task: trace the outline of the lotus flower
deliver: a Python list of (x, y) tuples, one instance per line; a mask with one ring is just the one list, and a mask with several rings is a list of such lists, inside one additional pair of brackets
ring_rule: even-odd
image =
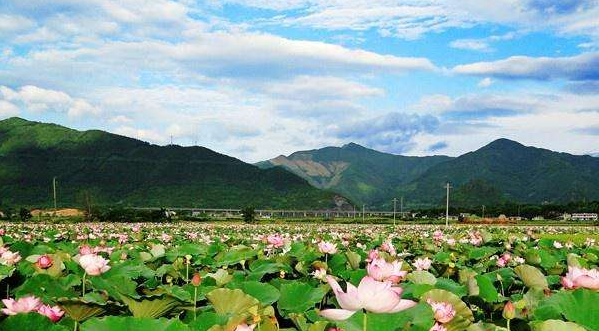
[(450, 303), (444, 302), (438, 302), (428, 299), (427, 303), (433, 308), (435, 320), (441, 323), (447, 323), (453, 319), (456, 315), (456, 311)]
[(426, 258), (419, 258), (415, 260), (413, 264), (415, 268), (419, 271), (426, 270), (430, 269), (432, 262), (428, 257), (424, 257)]
[(0, 262), (4, 265), (11, 266), (15, 264), (21, 260), (21, 255), (17, 252), (5, 251), (0, 257)]
[(52, 322), (56, 322), (60, 320), (64, 314), (64, 310), (63, 312), (58, 306), (51, 307), (48, 305), (41, 305), (38, 310), (38, 313), (47, 316)]
[(386, 262), (384, 258), (377, 258), (368, 264), (366, 268), (369, 276), (378, 281), (385, 281), (387, 280), (395, 284), (399, 283), (406, 275), (408, 271), (402, 271), (402, 262), (396, 260), (391, 263)]
[(271, 245), (276, 248), (279, 248), (284, 246), (284, 240), (280, 235), (276, 234), (277, 235), (270, 235), (267, 237), (267, 241), (269, 245)]
[(565, 276), (561, 278), (561, 282), (564, 288), (568, 289), (585, 288), (595, 290), (599, 290), (599, 269), (593, 269), (589, 270), (587, 269), (569, 266), (568, 268), (568, 272)]
[(93, 252), (91, 247), (87, 245), (84, 245), (79, 247), (79, 254), (82, 255), (92, 254)]
[(52, 258), (48, 255), (44, 254), (39, 257), (36, 263), (37, 266), (42, 269), (46, 269), (52, 266), (53, 262)]
[(246, 323), (241, 323), (243, 324), (239, 324), (236, 328), (235, 331), (253, 331), (256, 326), (256, 324), (247, 325)]
[(359, 310), (364, 309), (371, 312), (378, 313), (395, 313), (409, 308), (414, 306), (416, 302), (409, 300), (401, 300), (402, 289), (398, 287), (392, 287), (391, 281), (379, 282), (369, 276), (364, 277), (357, 288), (351, 284), (347, 282), (347, 291), (343, 292), (342, 288), (332, 276), (328, 276), (327, 280), (333, 291), (336, 296), (338, 302), (342, 309), (328, 309), (320, 311), (320, 315), (331, 320), (346, 320)]
[(11, 298), (2, 300), (2, 301), (6, 308), (2, 309), (2, 312), (7, 315), (15, 315), (21, 313), (26, 313), (33, 312), (38, 310), (42, 303), (39, 299), (33, 296), (27, 296), (21, 298), (17, 300)]
[(439, 323), (435, 323), (432, 328), (428, 331), (447, 331), (447, 330), (443, 325)]
[(322, 241), (318, 244), (318, 248), (321, 253), (326, 254), (334, 254), (338, 251), (337, 250), (336, 244), (324, 241)]
[(108, 260), (106, 260), (102, 257), (98, 255), (94, 254), (88, 254), (80, 257), (79, 260), (79, 264), (84, 268), (86, 273), (92, 276), (96, 276), (108, 271), (111, 267), (108, 264)]

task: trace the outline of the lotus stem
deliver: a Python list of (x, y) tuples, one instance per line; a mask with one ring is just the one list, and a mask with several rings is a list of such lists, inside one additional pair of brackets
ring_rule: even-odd
[(367, 314), (365, 311), (363, 314), (363, 331), (367, 331)]
[(196, 285), (194, 288), (194, 322), (196, 319), (197, 301), (197, 293), (198, 289)]
[(74, 325), (74, 329), (72, 330), (77, 331), (78, 329), (78, 321), (75, 321)]
[(82, 298), (85, 294), (86, 288), (86, 277), (87, 273), (85, 271), (82, 279)]
[(510, 328), (510, 321), (512, 320), (508, 319), (507, 318), (507, 323), (506, 327), (507, 325), (507, 330), (510, 331), (511, 331)]

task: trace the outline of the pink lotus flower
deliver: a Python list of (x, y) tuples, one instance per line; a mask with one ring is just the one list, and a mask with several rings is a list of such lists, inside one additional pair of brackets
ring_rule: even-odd
[(280, 235), (276, 234), (274, 235), (270, 235), (266, 238), (269, 245), (271, 245), (276, 248), (279, 248), (284, 246), (284, 240)]
[(561, 278), (561, 282), (564, 288), (567, 289), (585, 288), (595, 290), (599, 290), (599, 269), (593, 269), (589, 270), (587, 269), (569, 266), (568, 268), (568, 272), (565, 276)]
[(430, 269), (432, 262), (428, 257), (424, 257), (426, 258), (419, 258), (415, 260), (413, 264), (415, 268), (419, 271), (427, 270)]
[(26, 313), (33, 312), (38, 310), (42, 303), (39, 299), (32, 296), (27, 296), (21, 298), (17, 300), (11, 298), (2, 300), (2, 301), (6, 308), (2, 309), (2, 312), (7, 315), (15, 315), (21, 313)]
[(385, 281), (387, 280), (395, 284), (399, 283), (406, 276), (407, 272), (401, 270), (402, 266), (402, 262), (396, 260), (391, 263), (386, 262), (384, 258), (377, 258), (368, 264), (366, 268), (369, 276), (378, 281)]
[(251, 331), (255, 329), (256, 325), (256, 324), (247, 325), (246, 323), (241, 323), (243, 324), (240, 324), (236, 327), (235, 331)]
[(391, 242), (392, 241), (386, 240), (381, 246), (381, 250), (382, 250), (389, 253), (389, 254), (393, 256), (397, 255), (396, 249), (395, 248)]
[(443, 232), (439, 230), (436, 230), (433, 234), (433, 239), (436, 241), (441, 241), (443, 238)]
[(447, 330), (443, 325), (439, 323), (435, 323), (432, 328), (428, 331), (447, 331)]
[(92, 276), (96, 276), (108, 271), (112, 267), (108, 266), (108, 262), (109, 261), (100, 256), (95, 254), (88, 254), (86, 255), (80, 256), (78, 263), (84, 268), (86, 273)]
[(453, 319), (456, 315), (456, 311), (450, 303), (444, 302), (436, 302), (430, 299), (426, 302), (433, 308), (435, 320), (441, 323), (447, 323)]
[(84, 245), (79, 247), (79, 254), (82, 255), (92, 254), (93, 252), (91, 247), (87, 245)]
[(42, 269), (46, 269), (52, 266), (53, 262), (52, 258), (49, 255), (45, 254), (39, 257), (36, 263), (37, 266)]
[(395, 313), (407, 309), (417, 304), (414, 301), (401, 299), (402, 288), (396, 287), (392, 287), (392, 283), (388, 281), (382, 282), (377, 281), (368, 275), (364, 277), (357, 288), (350, 283), (347, 283), (347, 291), (343, 292), (342, 288), (332, 276), (328, 276), (327, 280), (333, 291), (341, 308), (342, 309), (328, 309), (320, 311), (320, 315), (331, 320), (344, 320), (350, 317), (359, 310), (364, 309), (371, 312), (378, 313)]
[(48, 305), (41, 305), (38, 310), (38, 313), (47, 316), (52, 322), (56, 322), (60, 320), (63, 317), (64, 313), (58, 306), (51, 307)]
[(324, 254), (334, 254), (338, 251), (337, 250), (336, 244), (331, 243), (329, 242), (321, 241), (320, 243), (319, 241), (318, 247), (319, 251)]
[(379, 251), (377, 250), (370, 250), (367, 257), (366, 262), (370, 262), (379, 257)]
[(4, 265), (11, 266), (17, 263), (21, 260), (21, 255), (17, 252), (5, 251), (0, 257), (0, 262)]

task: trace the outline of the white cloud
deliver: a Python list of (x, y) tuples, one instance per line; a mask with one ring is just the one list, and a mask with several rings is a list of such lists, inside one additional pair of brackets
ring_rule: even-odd
[(489, 45), (487, 41), (483, 40), (475, 39), (461, 39), (450, 42), (450, 47), (460, 49), (471, 50), (476, 51), (489, 52), (493, 50)]
[(591, 52), (569, 57), (541, 57), (513, 56), (503, 60), (488, 62), (480, 62), (455, 66), (453, 72), (461, 74), (484, 76), (491, 76), (500, 78), (515, 79), (534, 79), (541, 80), (556, 79), (560, 78), (572, 80), (595, 80), (599, 79), (599, 52)]
[(493, 80), (491, 78), (487, 77), (485, 77), (477, 84), (480, 88), (481, 87), (485, 88), (491, 86), (493, 84)]
[(459, 27), (463, 28), (491, 23), (511, 26), (517, 29), (529, 29), (534, 30), (551, 29), (561, 34), (586, 35), (599, 38), (599, 24), (596, 18), (599, 11), (599, 1), (587, 1), (499, 0), (490, 2), (477, 0), (432, 0), (424, 1), (402, 0), (319, 0), (273, 1), (251, 0), (229, 0), (227, 1), (252, 7), (265, 8), (281, 11), (286, 13), (270, 19), (270, 23), (307, 26), (314, 28), (333, 30), (359, 30), (374, 29), (384, 36), (395, 36), (407, 39), (417, 38), (427, 33), (444, 31), (450, 28)]
[(0, 86), (0, 93), (4, 99), (13, 103), (17, 103), (21, 104), (23, 108), (31, 112), (37, 113), (44, 112), (66, 112), (69, 117), (79, 117), (89, 115), (95, 116), (100, 114), (100, 110), (81, 98), (73, 98), (67, 94), (61, 91), (46, 89), (30, 85), (26, 85), (17, 90), (13, 90), (5, 86)]
[(9, 102), (4, 100), (0, 100), (0, 119), (2, 119), (19, 115), (20, 112), (18, 107), (15, 105)]

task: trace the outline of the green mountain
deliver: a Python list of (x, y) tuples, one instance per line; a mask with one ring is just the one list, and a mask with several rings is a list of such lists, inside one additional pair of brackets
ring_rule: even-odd
[(258, 166), (263, 168), (282, 167), (306, 179), (313, 185), (319, 188), (332, 190), (349, 198), (353, 201), (370, 206), (387, 207), (391, 205), (393, 197), (399, 197), (402, 189), (433, 166), (452, 159), (446, 156), (411, 157), (384, 153), (363, 147), (353, 142), (342, 147), (326, 147), (321, 149), (297, 152), (287, 156), (282, 156), (266, 161), (258, 163)]
[(305, 178), (314, 186), (335, 191), (360, 204), (364, 203), (374, 208), (390, 209), (392, 198), (403, 197), (407, 207), (431, 207), (444, 205), (446, 192), (445, 185), (449, 182), (452, 187), (451, 199), (452, 205), (467, 206), (493, 205), (511, 202), (522, 203), (562, 203), (575, 201), (599, 199), (599, 158), (588, 156), (579, 156), (526, 146), (506, 139), (499, 139), (480, 149), (455, 158), (442, 156), (412, 157), (382, 153), (353, 144), (294, 153), (287, 157), (283, 156), (257, 164), (264, 168), (280, 166)]
[(280, 168), (262, 169), (202, 147), (159, 146), (133, 139), (97, 130), (79, 131), (56, 125), (33, 122), (18, 118), (10, 118), (0, 122), (0, 202), (5, 204), (32, 206), (50, 206), (52, 199), (52, 179), (56, 176), (58, 184), (58, 203), (62, 206), (78, 206), (89, 198), (94, 205), (119, 204), (130, 206), (167, 206), (237, 208), (249, 205), (262, 208), (329, 208), (342, 201), (336, 194), (314, 188), (303, 179)]
[(586, 155), (581, 156), (561, 153), (539, 148), (525, 146), (517, 142), (506, 139), (499, 139), (477, 150), (430, 168), (405, 189), (405, 194), (413, 197), (423, 203), (438, 203), (444, 200), (445, 194), (444, 186), (448, 181), (455, 189), (456, 197), (461, 198), (465, 205), (489, 203), (508, 201), (523, 203), (564, 203), (574, 201), (599, 199), (599, 159)]

